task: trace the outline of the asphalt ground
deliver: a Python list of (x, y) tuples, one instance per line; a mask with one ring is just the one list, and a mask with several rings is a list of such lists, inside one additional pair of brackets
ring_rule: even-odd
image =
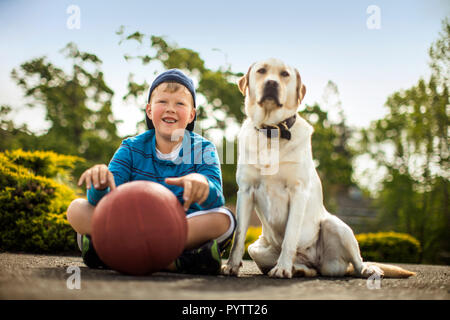
[(253, 261), (244, 261), (239, 277), (191, 275), (161, 272), (146, 276), (134, 276), (124, 275), (112, 270), (99, 270), (87, 268), (79, 256), (66, 256), (8, 253), (2, 252), (0, 256), (0, 299), (5, 300), (23, 299), (28, 300), (65, 299), (101, 299), (198, 300), (336, 300), (450, 300), (450, 266), (402, 264), (394, 264), (417, 273), (416, 275), (407, 279), (385, 279), (369, 282), (365, 279), (346, 277), (338, 278), (330, 277), (274, 279), (262, 274)]

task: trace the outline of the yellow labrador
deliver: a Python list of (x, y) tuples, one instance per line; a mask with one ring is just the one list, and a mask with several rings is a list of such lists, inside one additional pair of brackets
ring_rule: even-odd
[(239, 188), (237, 199), (237, 218), (238, 224), (234, 242), (228, 262), (223, 268), (223, 274), (238, 275), (245, 244), (245, 239), (251, 213), (255, 208), (262, 225), (262, 234), (258, 240), (249, 246), (248, 252), (262, 272), (272, 277), (290, 278), (294, 275), (314, 276), (318, 273), (325, 276), (342, 276), (349, 274), (364, 277), (410, 277), (413, 273), (394, 266), (362, 262), (358, 244), (351, 229), (341, 220), (327, 211), (323, 204), (322, 186), (313, 161), (311, 145), (312, 126), (297, 114), (297, 110), (306, 93), (306, 89), (297, 70), (275, 59), (254, 63), (249, 69), (247, 74), (238, 81), (239, 89), (245, 96), (245, 113), (247, 117), (243, 124), (239, 134), (239, 150), (237, 174), (237, 181)]

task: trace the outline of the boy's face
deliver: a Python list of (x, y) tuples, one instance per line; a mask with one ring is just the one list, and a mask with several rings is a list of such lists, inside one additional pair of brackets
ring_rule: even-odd
[(163, 138), (167, 141), (179, 141), (180, 133), (184, 133), (184, 131), (179, 131), (185, 129), (188, 124), (194, 120), (195, 114), (195, 109), (193, 108), (192, 97), (188, 89), (181, 85), (179, 89), (174, 92), (171, 90), (164, 90), (166, 84), (164, 83), (155, 88), (152, 93), (150, 102), (145, 109), (148, 116), (152, 121), (157, 135)]

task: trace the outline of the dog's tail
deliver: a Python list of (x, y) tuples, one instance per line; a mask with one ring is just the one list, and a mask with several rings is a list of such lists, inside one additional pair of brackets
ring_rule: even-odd
[[(416, 273), (411, 271), (406, 270), (400, 267), (388, 264), (385, 264), (373, 262), (366, 262), (364, 263), (368, 266), (375, 266), (381, 269), (384, 273), (384, 277), (387, 278), (408, 278), (412, 276), (416, 275)], [(349, 275), (356, 275), (356, 273), (352, 264), (350, 263), (346, 273)]]

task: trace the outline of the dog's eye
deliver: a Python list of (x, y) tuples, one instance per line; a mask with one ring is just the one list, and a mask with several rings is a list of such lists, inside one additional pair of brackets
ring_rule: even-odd
[(279, 74), (283, 77), (288, 77), (289, 75), (290, 74), (286, 71), (283, 71)]
[(256, 71), (261, 74), (265, 74), (266, 73), (266, 69), (265, 68), (261, 68)]

